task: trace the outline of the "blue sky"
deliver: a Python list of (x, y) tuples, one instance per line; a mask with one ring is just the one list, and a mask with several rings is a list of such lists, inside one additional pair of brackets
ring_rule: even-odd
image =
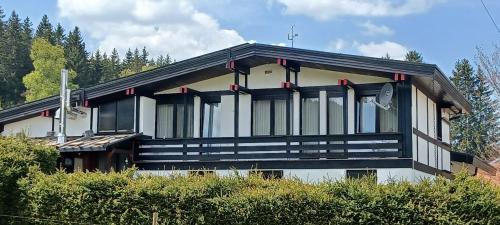
[[(182, 0), (178, 1), (158, 0), (85, 0), (0, 0), (0, 5), (8, 16), (13, 9), (22, 17), (30, 17), (36, 26), (43, 14), (47, 14), (54, 24), (60, 22), (67, 30), (77, 25), (82, 29), (88, 48), (92, 51), (98, 48), (109, 52), (114, 46), (122, 53), (129, 47), (133, 48), (147, 46), (152, 55), (170, 53), (175, 59), (183, 59), (245, 42), (255, 42), (291, 46), (286, 36), (293, 23), (299, 35), (294, 47), (379, 57), (388, 53), (394, 58), (400, 58), (408, 50), (415, 49), (423, 54), (425, 62), (437, 64), (445, 73), (450, 74), (455, 62), (462, 58), (474, 59), (476, 45), (488, 50), (495, 44), (500, 44), (500, 35), (495, 29), (479, 0), (379, 0), (375, 1), (361, 0), (333, 0), (329, 2), (312, 0), (218, 0)], [(500, 0), (484, 0), (495, 20), (500, 24)]]

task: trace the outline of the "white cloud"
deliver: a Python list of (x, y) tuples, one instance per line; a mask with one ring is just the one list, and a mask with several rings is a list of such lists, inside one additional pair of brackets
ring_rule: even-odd
[(394, 34), (394, 31), (388, 27), (384, 25), (376, 25), (371, 22), (371, 21), (367, 21), (364, 23), (358, 25), (364, 29), (362, 32), (363, 34), (371, 36), (378, 35), (390, 35)]
[(281, 42), (279, 43), (272, 43), (271, 45), (279, 46), (284, 47), (286, 46), (286, 43)]
[(446, 0), (328, 0), (275, 0), (277, 1), (285, 6), (285, 13), (292, 15), (305, 15), (315, 19), (324, 21), (339, 16), (401, 16), (420, 13), (428, 11), (432, 6)]
[(406, 47), (400, 44), (394, 42), (388, 41), (383, 41), (385, 42), (377, 43), (372, 42), (365, 44), (360, 44), (356, 42), (355, 44), (357, 49), (361, 54), (365, 56), (376, 57), (381, 57), (386, 55), (388, 53), (392, 60), (393, 59), (403, 60), (408, 50)]
[(221, 28), (218, 22), (209, 15), (196, 9), (190, 0), (180, 0), (176, 1), (164, 0), (143, 0), (139, 1), (131, 0), (88, 0), (84, 1), (78, 0), (58, 0), (59, 15), (78, 26), (93, 38), (97, 40), (99, 48), (108, 52), (113, 48), (117, 48), (122, 56), (127, 49), (146, 46), (152, 57), (168, 53), (177, 60), (183, 59), (239, 44), (246, 42), (235, 30)]
[(337, 39), (333, 41), (330, 41), (327, 47), (327, 51), (334, 52), (340, 52), (346, 47), (347, 43), (346, 41), (340, 38)]

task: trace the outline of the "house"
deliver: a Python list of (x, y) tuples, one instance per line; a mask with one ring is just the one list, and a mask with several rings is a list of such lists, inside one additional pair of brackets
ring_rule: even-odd
[[(292, 176), (311, 181), (331, 178), (356, 177), (374, 173), (379, 182), (395, 179), (417, 180), (438, 175), (453, 178), (453, 164), (496, 173), (494, 168), (471, 155), (452, 152), (450, 148), (450, 120), (471, 110), (471, 106), (436, 65), (332, 53), (259, 44), (243, 44), (91, 87), (72, 91), (70, 104), (80, 113), (69, 115), (67, 122), (67, 134), (70, 140), (58, 147), (61, 153), (61, 165), (69, 169), (102, 170), (121, 169), (135, 164), (142, 172), (153, 172), (158, 174), (214, 172), (221, 175), (237, 170), (243, 174), (255, 168), (270, 176)], [(32, 138), (52, 138), (58, 130), (59, 95), (0, 111), (1, 135), (14, 135), (22, 131)]]

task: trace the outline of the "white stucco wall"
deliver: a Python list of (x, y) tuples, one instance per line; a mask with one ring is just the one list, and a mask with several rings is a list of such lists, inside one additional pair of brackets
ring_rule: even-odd
[[(83, 134), (86, 130), (90, 130), (91, 108), (87, 108), (81, 107), (78, 109), (82, 111), (86, 114), (84, 115), (77, 115), (77, 117), (73, 119), (69, 119), (72, 117), (68, 117), (66, 121), (67, 124), (66, 129), (66, 135), (69, 136), (83, 136)], [(54, 130), (57, 135), (59, 124), (59, 119), (54, 119)]]
[(15, 135), (20, 133), (24, 133), (29, 137), (45, 137), (47, 134), (47, 132), (52, 130), (52, 117), (47, 117), (38, 116), (30, 118), (12, 123), (4, 124), (4, 130), (2, 133), (3, 136), (8, 136)]
[[(335, 181), (345, 179), (347, 169), (283, 169), (283, 176), (286, 178), (298, 179), (304, 182), (311, 183), (316, 183), (324, 181)], [(407, 181), (415, 183), (427, 179), (434, 179), (435, 176), (410, 168), (393, 168), (389, 169), (383, 168), (377, 168), (377, 183), (386, 183), (392, 181)], [(148, 174), (160, 176), (187, 175), (189, 171), (185, 170), (139, 170), (137, 174)], [(242, 176), (248, 176), (250, 170), (216, 170), (215, 173), (219, 176), (228, 176), (233, 175), (236, 173)], [(366, 168), (360, 168), (358, 169), (351, 169), (354, 170), (366, 170)]]
[[(339, 79), (348, 79), (356, 84), (371, 83), (377, 83), (390, 82), (390, 79), (373, 76), (362, 75), (342, 72), (316, 69), (302, 67), (298, 75), (299, 84), (298, 85), (303, 87), (312, 86), (337, 85)], [(281, 82), (285, 81), (285, 70), (282, 66), (275, 64), (267, 64), (259, 66), (250, 69), (250, 75), (248, 75), (248, 88), (253, 89), (276, 88), (280, 88)], [(234, 83), (234, 73), (229, 73), (224, 75), (190, 84), (184, 85), (190, 88), (199, 91), (213, 91), (228, 90), (230, 84)], [(179, 87), (178, 87), (156, 92), (155, 94), (164, 94), (179, 93)], [(244, 76), (240, 76), (240, 84), (244, 86)], [(294, 81), (294, 74), (292, 71), (291, 76), (291, 80)]]

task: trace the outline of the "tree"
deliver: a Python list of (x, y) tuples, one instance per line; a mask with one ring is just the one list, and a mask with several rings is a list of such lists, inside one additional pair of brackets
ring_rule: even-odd
[(390, 55), (387, 53), (385, 54), (387, 55), (380, 57), (383, 59), (391, 59)]
[[(4, 88), (5, 82), (4, 77), (7, 72), (7, 67), (6, 60), (7, 56), (6, 51), (6, 37), (5, 26), (6, 26), (3, 20), (5, 16), (3, 9), (2, 9), (0, 5), (0, 78), (2, 78), (0, 81), (0, 92), (4, 93), (5, 89), (5, 86)], [(0, 108), (3, 107), (4, 98), (3, 94), (1, 95), (0, 96)]]
[(50, 22), (47, 15), (44, 15), (41, 20), (40, 24), (38, 26), (35, 34), (35, 38), (44, 38), (50, 42), (51, 44), (55, 44), (55, 42), (52, 24)]
[(66, 37), (65, 36), (65, 31), (63, 27), (62, 27), (60, 23), (58, 23), (54, 32), (54, 41), (56, 45), (64, 46)]
[(30, 69), (28, 58), (24, 55), (28, 53), (25, 50), (29, 43), (22, 43), (30, 40), (23, 40), (24, 35), (23, 32), (23, 26), (18, 15), (13, 11), (7, 22), (7, 23), (4, 35), (4, 50), (5, 55), (3, 60), (5, 64), (5, 72), (0, 75), (1, 87), (2, 89), (0, 94), (2, 102), (2, 106), (8, 106), (20, 103), (24, 101), (22, 94), (24, 91), (24, 87), (22, 83), (22, 78)]
[[(35, 70), (24, 77), (23, 82), (26, 87), (26, 101), (33, 101), (55, 95), (59, 94), (60, 90), (60, 71), (65, 67), (66, 61), (64, 57), (64, 50), (61, 46), (53, 45), (44, 38), (36, 38), (33, 43), (30, 55), (34, 65)], [(74, 89), (78, 86), (72, 83), (76, 76), (75, 71), (70, 71), (68, 79), (69, 87)]]
[(405, 61), (411, 62), (422, 63), (423, 63), (423, 58), (421, 54), (414, 50), (410, 50), (412, 51), (407, 52), (405, 56)]
[(89, 76), (88, 76), (90, 83), (95, 84), (99, 83), (99, 82), (103, 75), (104, 69), (104, 62), (99, 49), (96, 50), (96, 51), (91, 57), (89, 61)]
[(486, 52), (482, 49), (477, 46), (477, 56), (479, 63), (485, 71), (485, 77), (487, 81), (488, 81), (495, 92), (497, 97), (500, 97), (500, 47), (496, 44), (491, 54)]
[(159, 67), (167, 65), (172, 63), (172, 60), (168, 53), (166, 56), (161, 55), (157, 57), (155, 64), (155, 65)]
[(75, 80), (77, 84), (81, 87), (86, 87), (93, 84), (91, 79), (89, 79), (88, 57), (88, 53), (85, 48), (85, 44), (81, 35), (79, 28), (75, 27), (72, 31), (70, 31), (67, 37), (66, 42), (64, 46), (64, 54), (67, 61), (66, 64), (66, 68), (75, 71), (77, 75)]
[(141, 57), (141, 62), (142, 66), (147, 65), (149, 61), (148, 59), (149, 55), (149, 54), (146, 49), (146, 47), (143, 47)]
[(452, 144), (453, 150), (457, 151), (469, 153), (486, 158), (491, 151), (492, 147), (498, 139), (498, 116), (496, 112), (497, 105), (496, 101), (492, 98), (492, 91), (485, 81), (485, 78), (482, 69), (479, 67), (476, 73), (468, 60), (464, 59), (457, 62), (451, 79), (454, 84), (462, 95), (471, 103), (472, 107), (470, 114), (463, 114), (452, 121), (451, 128)]
[(103, 82), (118, 78), (119, 78), (120, 70), (120, 61), (118, 53), (116, 49), (113, 49), (113, 50), (110, 57), (108, 58), (105, 52), (103, 57), (104, 63), (103, 62), (104, 65), (103, 74), (100, 81)]

